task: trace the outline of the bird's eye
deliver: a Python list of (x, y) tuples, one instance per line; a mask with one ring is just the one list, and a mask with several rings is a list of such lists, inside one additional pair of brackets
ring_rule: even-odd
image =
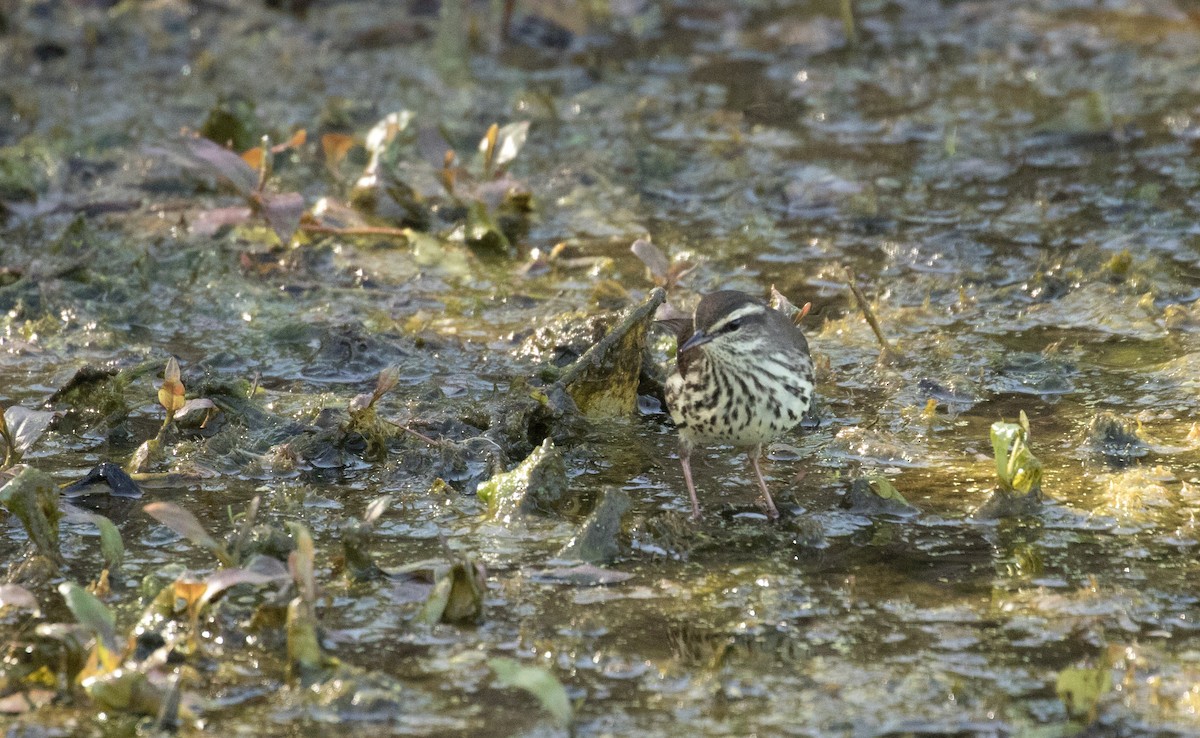
[(742, 319), (737, 319), (731, 321), (727, 323), (724, 329), (723, 328), (724, 332), (731, 332), (741, 327), (742, 323)]

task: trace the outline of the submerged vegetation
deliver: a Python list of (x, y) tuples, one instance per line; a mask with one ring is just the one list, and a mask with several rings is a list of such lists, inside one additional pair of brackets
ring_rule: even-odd
[[(1200, 506), (1200, 290), (1196, 243), (1199, 20), (1182, 4), (875, 2), (469, 2), (117, 3), (0, 1), (0, 508), (3, 512), (0, 711), (10, 734), (297, 734), (333, 724), (384, 735), (568, 735), (1185, 735), (1200, 731), (1196, 571)], [(817, 403), (801, 432), (773, 444), (764, 467), (784, 516), (772, 524), (751, 504), (754, 482), (729, 450), (692, 458), (713, 515), (691, 522), (661, 390), (677, 334), (700, 294), (725, 287), (767, 296), (808, 334), (817, 373)]]

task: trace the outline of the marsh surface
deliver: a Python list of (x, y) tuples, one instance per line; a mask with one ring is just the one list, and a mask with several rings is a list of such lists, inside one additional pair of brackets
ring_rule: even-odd
[[(488, 660), (503, 656), (548, 669), (575, 700), (575, 735), (1072, 735), (1085, 728), (1129, 736), (1200, 732), (1199, 435), (1193, 423), (1200, 398), (1200, 158), (1200, 19), (1186, 2), (858, 2), (852, 43), (835, 2), (610, 2), (590, 17), (546, 3), (519, 3), (502, 42), (497, 2), (439, 9), (436, 3), (315, 2), (300, 15), (249, 3), (0, 2), (0, 404), (41, 407), (84, 366), (117, 369), (129, 380), (110, 393), (71, 405), (23, 459), (67, 485), (103, 461), (123, 463), (162, 425), (157, 368), (176, 355), (189, 391), (224, 391), (226, 423), (173, 435), (135, 502), (96, 494), (91, 505), (117, 523), (127, 549), (106, 596), (123, 639), (148, 604), (146, 578), (165, 584), (185, 567), (202, 579), (218, 562), (143, 513), (146, 502), (173, 501), (222, 537), (256, 495), (265, 528), (301, 521), (316, 541), (317, 610), (325, 651), (360, 670), (355, 700), (295, 686), (280, 625), (252, 621), (268, 590), (244, 586), (206, 615), (181, 687), (213, 734), (302, 735), (329, 720), (384, 734), (563, 735), (530, 694), (498, 685)], [(713, 289), (778, 290), (813, 309), (804, 324), (819, 367), (819, 428), (777, 442), (765, 467), (785, 519), (767, 524), (742, 457), (720, 448), (694, 458), (707, 518), (691, 525), (670, 422), (650, 399), (632, 416), (558, 429), (573, 504), (550, 515), (491, 516), (474, 493), (477, 483), (525, 458), (549, 430), (540, 422), (504, 423), (595, 335), (585, 319), (641, 302), (654, 285), (628, 246), (646, 235), (671, 257), (695, 264), (668, 298), (684, 309)], [(361, 138), (389, 112), (411, 111), (407, 189), (372, 224), (415, 229), (410, 238), (303, 234), (287, 249), (255, 219), (207, 229), (212, 209), (246, 205), (234, 191), (161, 153), (180, 149), (179, 129), (207, 126), (246, 138), (239, 150), (307, 129), (308, 143), (277, 153), (269, 190), (345, 201), (367, 161), (361, 147), (328, 162), (317, 141), (326, 132)], [(350, 581), (339, 563), (347, 527), (380, 495), (392, 498), (364, 546), (383, 569), (469, 554), (486, 568), (482, 619), (466, 626), (415, 622), (429, 587), (403, 578)], [(533, 197), (507, 244), (435, 193), (447, 145), (469, 163), (489, 124), (531, 123), (508, 175)], [(55, 584), (96, 580), (103, 560), (94, 526), (63, 523), (61, 572), (27, 584), (44, 612), (3, 611), (9, 690), (26, 689), (20, 658), (38, 623), (71, 622)], [(1026, 412), (1049, 503), (1031, 516), (995, 521), (971, 516), (996, 484), (988, 427)], [(614, 584), (563, 576), (558, 553), (608, 488), (628, 493)], [(54, 703), (4, 719), (11, 735), (121, 734), (139, 718), (100, 707), (51, 677)], [(346, 408), (391, 365), (399, 380), (373, 410), (407, 429), (377, 444), (343, 434)], [(844, 507), (853, 478), (884, 475), (920, 512), (901, 517)], [(887, 364), (845, 285), (849, 266), (904, 359)], [(1111, 688), (1073, 714), (1058, 687), (1108, 677)], [(8, 516), (0, 560), (12, 567), (28, 552), (24, 527)], [(654, 357), (667, 361), (670, 339), (653, 335)], [(254, 409), (231, 412), (236, 387)]]

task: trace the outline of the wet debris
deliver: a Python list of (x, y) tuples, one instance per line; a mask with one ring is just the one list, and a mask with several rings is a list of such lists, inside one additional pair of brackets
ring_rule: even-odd
[(1136, 421), (1121, 417), (1109, 411), (1103, 411), (1095, 415), (1085, 430), (1082, 448), (1091, 455), (1098, 456), (1115, 465), (1123, 465), (1148, 455), (1151, 451), (1150, 445), (1140, 437), (1140, 427)]
[(626, 311), (621, 320), (606, 336), (588, 350), (558, 378), (556, 384), (565, 389), (583, 414), (589, 418), (628, 417), (633, 415), (637, 409), (639, 380), (641, 375), (647, 336), (656, 311), (666, 298), (666, 291), (656, 287), (641, 304)]
[[(441, 565), (416, 573), (433, 582), (431, 591), (415, 618), (416, 622), (432, 625), (441, 622), (452, 624), (473, 624), (482, 621), (484, 613), (484, 595), (486, 591), (487, 573), (483, 563), (470, 554), (454, 556), (448, 567)], [(410, 568), (409, 575), (414, 575)]]
[(499, 519), (505, 519), (515, 513), (526, 514), (546, 514), (560, 509), (567, 501), (569, 486), (564, 459), (550, 438), (546, 438), (538, 448), (512, 470), (498, 474), (478, 486), (476, 492), (480, 500), (487, 504), (490, 515)]
[(841, 501), (841, 507), (856, 513), (868, 515), (891, 515), (909, 517), (919, 514), (919, 510), (910, 504), (889, 481), (881, 477), (870, 478), (860, 477), (853, 480), (848, 491)]
[(559, 559), (576, 560), (594, 564), (610, 563), (620, 555), (622, 548), (620, 540), (622, 518), (630, 509), (631, 501), (627, 493), (617, 488), (611, 487), (604, 491), (597, 506), (580, 527), (576, 533), (563, 547), (558, 554)]

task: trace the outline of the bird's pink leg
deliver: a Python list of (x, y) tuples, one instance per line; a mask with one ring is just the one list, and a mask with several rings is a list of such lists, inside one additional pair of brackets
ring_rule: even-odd
[(760, 468), (759, 460), (762, 450), (762, 446), (760, 443), (748, 452), (749, 460), (756, 477), (766, 503), (768, 517), (773, 520), (779, 518), (779, 513), (768, 490), (766, 483)]
[(701, 513), (690, 467), (690, 449), (687, 444), (681, 444), (679, 454), (685, 481), (690, 496), (692, 508), (691, 518), (696, 521), (701, 520)]

